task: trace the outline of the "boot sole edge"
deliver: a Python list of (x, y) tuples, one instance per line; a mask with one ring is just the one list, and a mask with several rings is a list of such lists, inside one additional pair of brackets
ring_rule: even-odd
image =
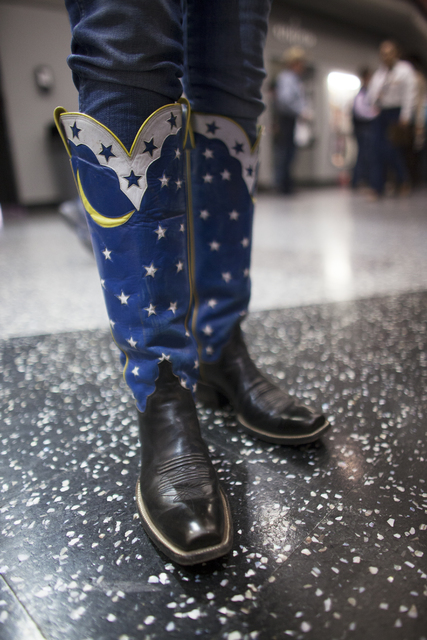
[(312, 443), (319, 439), (320, 437), (330, 429), (331, 425), (327, 419), (325, 422), (313, 432), (302, 436), (297, 434), (294, 436), (286, 435), (288, 436), (276, 436), (270, 432), (262, 430), (247, 423), (242, 416), (238, 414), (236, 417), (239, 424), (244, 430), (259, 439), (269, 443), (294, 446)]
[[(321, 437), (332, 426), (327, 419), (313, 432), (303, 435), (294, 435), (278, 436), (271, 432), (252, 425), (245, 420), (241, 414), (235, 414), (240, 427), (253, 436), (268, 443), (295, 446), (312, 443)], [(197, 400), (207, 407), (216, 409), (220, 409), (227, 405), (233, 407), (233, 403), (223, 393), (212, 386), (199, 382), (198, 389), (196, 396)]]

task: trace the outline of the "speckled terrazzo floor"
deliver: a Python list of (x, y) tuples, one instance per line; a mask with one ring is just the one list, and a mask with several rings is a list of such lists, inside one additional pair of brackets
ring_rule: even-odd
[(333, 428), (318, 444), (296, 448), (272, 446), (251, 439), (237, 428), (232, 413), (200, 410), (202, 430), (231, 503), (235, 532), (234, 551), (227, 558), (198, 568), (182, 569), (161, 556), (147, 539), (136, 514), (133, 490), (138, 471), (138, 444), (133, 402), (123, 384), (115, 352), (105, 329), (13, 338), (1, 342), (0, 531), (0, 636), (2, 640), (141, 640), (207, 638), (231, 640), (297, 638), (419, 640), (427, 638), (427, 493), (426, 468), (427, 292), (421, 291), (386, 297), (253, 313), (244, 325), (255, 361), (279, 383), (330, 414)]

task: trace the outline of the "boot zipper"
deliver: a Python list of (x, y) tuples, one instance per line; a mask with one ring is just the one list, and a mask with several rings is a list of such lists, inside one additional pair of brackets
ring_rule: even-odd
[(191, 333), (196, 341), (200, 364), (202, 357), (202, 347), (198, 339), (196, 334), (197, 318), (199, 306), (199, 300), (196, 287), (195, 268), (194, 224), (193, 209), (191, 182), (191, 149), (185, 149), (186, 161), (186, 171), (187, 177), (186, 181), (187, 197), (187, 210), (188, 214), (187, 225), (187, 236), (188, 258), (190, 289), (190, 303), (185, 323), (187, 331), (190, 317), (192, 311)]

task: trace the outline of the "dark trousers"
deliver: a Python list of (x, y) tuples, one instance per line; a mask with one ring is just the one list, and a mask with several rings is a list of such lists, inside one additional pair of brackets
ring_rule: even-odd
[(295, 154), (295, 146), (294, 137), (296, 120), (296, 116), (280, 115), (278, 118), (278, 131), (275, 143), (275, 158), (276, 180), (277, 186), (282, 193), (288, 194), (292, 192), (293, 188), (293, 184), (291, 174), (291, 167)]
[(352, 183), (353, 189), (362, 181), (371, 186), (372, 169), (373, 159), (373, 125), (372, 121), (360, 121), (354, 120), (354, 133), (358, 146), (358, 153), (356, 162), (353, 170)]
[(372, 186), (380, 195), (384, 190), (387, 169), (390, 168), (394, 173), (398, 184), (402, 184), (408, 180), (408, 172), (401, 149), (391, 140), (390, 131), (393, 126), (398, 123), (400, 115), (400, 107), (383, 109), (378, 116), (373, 122), (373, 138), (374, 158), (372, 174)]

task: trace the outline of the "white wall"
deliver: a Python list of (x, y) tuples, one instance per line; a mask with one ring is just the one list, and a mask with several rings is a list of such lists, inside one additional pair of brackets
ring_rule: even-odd
[[(66, 60), (70, 50), (70, 29), (66, 10), (41, 7), (35, 8), (20, 5), (1, 3), (0, 8), (0, 61), (2, 72), (2, 88), (6, 111), (6, 116), (17, 183), (19, 202), (23, 204), (33, 204), (57, 201), (59, 196), (52, 169), (46, 137), (46, 128), (53, 120), (53, 109), (60, 104), (68, 110), (78, 110), (78, 98)], [(54, 71), (55, 87), (49, 95), (41, 95), (35, 85), (33, 70), (38, 64), (48, 64)]]

